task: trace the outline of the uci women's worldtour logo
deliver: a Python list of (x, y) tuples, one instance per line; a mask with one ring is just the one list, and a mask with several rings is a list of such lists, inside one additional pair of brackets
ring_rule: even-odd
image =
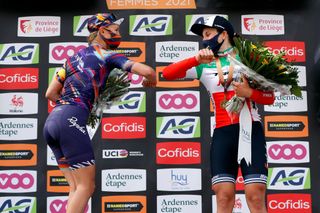
[(290, 62), (306, 62), (306, 57), (305, 44), (304, 42), (296, 41), (267, 41), (263, 43), (265, 44), (264, 45), (268, 47), (268, 49), (274, 53), (275, 54), (280, 54), (282, 51), (286, 53), (285, 54), (284, 58), (285, 58)]
[(294, 95), (281, 95), (280, 92), (276, 92), (275, 95), (275, 100), (273, 104), (274, 105), (264, 105), (264, 111), (271, 112), (303, 112), (307, 111), (307, 93), (306, 91), (302, 91), (302, 97), (298, 97)]
[(0, 109), (0, 114), (9, 115), (18, 115), (33, 114), (37, 114), (38, 112), (38, 94), (36, 93), (4, 93), (0, 94), (0, 103), (2, 103), (2, 107)]
[[(47, 197), (47, 213), (66, 213), (67, 204), (68, 200), (68, 196), (49, 196), (51, 197)], [(90, 198), (86, 207), (84, 211), (84, 213), (91, 213), (91, 202), (92, 204), (91, 198)]]
[(116, 114), (135, 113), (142, 113), (146, 112), (146, 92), (132, 91), (131, 91), (125, 95), (121, 99), (121, 100), (114, 102), (112, 106), (108, 109), (104, 110), (104, 113), (112, 114)]
[(267, 142), (268, 163), (300, 163), (306, 163), (310, 162), (309, 154), (310, 156), (309, 147), (309, 142), (305, 141), (274, 141), (270, 142)]
[(269, 168), (268, 171), (268, 183), (267, 188), (270, 190), (301, 190), (310, 189), (311, 185), (310, 180), (310, 170), (309, 168), (299, 167), (279, 167), (277, 168)]
[(89, 32), (87, 28), (88, 19), (93, 15), (84, 15), (82, 16), (74, 16), (73, 19), (73, 35), (76, 36), (82, 36), (86, 37), (89, 36)]
[(199, 138), (200, 136), (200, 117), (196, 116), (167, 116), (165, 117), (157, 117), (156, 122), (156, 132), (157, 138)]
[(0, 68), (0, 90), (10, 90), (31, 89), (38, 89), (39, 79), (39, 69), (37, 68)]
[(5, 44), (0, 44), (0, 64), (7, 65), (12, 65), (31, 64), (38, 64), (39, 62), (39, 44), (35, 43), (9, 43)]
[(0, 197), (0, 212), (7, 213), (37, 213), (37, 210), (36, 197), (22, 196), (7, 196), (3, 197)]
[(60, 36), (60, 31), (61, 25), (60, 20), (61, 18), (57, 16), (31, 16), (29, 17), (19, 17), (18, 20), (18, 37), (45, 37)]
[(37, 171), (27, 170), (0, 170), (0, 192), (3, 193), (17, 193), (36, 192), (37, 190)]
[(83, 42), (64, 42), (60, 43), (50, 43), (49, 46), (49, 63), (62, 64), (64, 63), (67, 58), (72, 56), (76, 53), (82, 49), (87, 47), (88, 45), (87, 43)]
[(196, 9), (196, 7), (195, 0), (143, 0), (145, 1), (139, 0), (106, 0), (108, 9), (111, 10), (118, 10), (139, 9), (144, 9), (148, 10), (157, 9)]
[(158, 14), (160, 15), (131, 15), (130, 18), (130, 27), (129, 31), (130, 35), (137, 36), (155, 36), (172, 35), (172, 15), (164, 15)]
[(35, 144), (0, 144), (0, 166), (13, 166), (17, 167), (18, 166), (35, 166), (37, 163), (37, 145)]
[(8, 141), (15, 140), (33, 140), (37, 139), (37, 133), (38, 123), (37, 119), (29, 118), (2, 118), (4, 119), (0, 119), (0, 141), (3, 140), (10, 140)]
[(267, 195), (268, 211), (270, 213), (277, 213), (281, 212), (282, 213), (312, 213), (312, 209), (311, 194), (303, 194), (299, 193), (293, 194), (288, 193), (284, 193), (282, 194), (271, 194)]
[(131, 116), (133, 117), (114, 117), (102, 118), (102, 138), (105, 139), (126, 139), (145, 138), (146, 136), (146, 118), (144, 117), (135, 117)]
[(282, 35), (285, 33), (284, 20), (284, 16), (282, 15), (268, 15), (262, 14), (260, 15), (242, 15), (241, 18), (242, 34), (253, 35)]
[(190, 15), (186, 15), (185, 18), (186, 27), (185, 25), (186, 35), (197, 35), (190, 31), (193, 24), (204, 24), (206, 19), (212, 16), (218, 15), (224, 17), (226, 19), (228, 19), (228, 15), (220, 14), (194, 14)]
[(146, 196), (139, 196), (133, 195), (135, 196), (124, 195), (120, 195), (122, 196), (103, 196), (102, 199), (102, 213), (112, 213), (116, 212), (123, 213), (129, 212), (142, 213), (147, 213), (147, 203)]
[(189, 213), (198, 213), (202, 212), (202, 199), (201, 195), (181, 195), (176, 194), (174, 195), (165, 195), (157, 196), (157, 212), (160, 213)]
[(169, 113), (173, 113), (194, 112), (199, 112), (200, 110), (200, 93), (201, 92), (197, 91), (177, 90), (179, 91), (162, 91), (156, 92), (156, 111), (158, 112)]

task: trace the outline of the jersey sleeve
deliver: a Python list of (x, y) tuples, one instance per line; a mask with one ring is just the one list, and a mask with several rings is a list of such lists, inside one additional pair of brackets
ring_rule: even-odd
[(175, 63), (171, 64), (164, 69), (162, 75), (163, 73), (163, 77), (167, 80), (173, 80), (183, 78), (194, 78), (196, 73), (195, 69), (194, 67), (199, 65), (199, 64), (195, 57), (191, 57)]
[(61, 68), (57, 71), (56, 72), (54, 76), (55, 80), (56, 80), (62, 84), (64, 83), (66, 76), (66, 71), (64, 67)]
[(129, 59), (124, 55), (122, 54), (114, 53), (107, 57), (107, 63), (111, 63), (109, 65), (111, 66), (111, 70), (115, 68), (122, 69), (124, 71), (131, 72), (131, 69), (133, 65), (135, 62)]
[(253, 89), (252, 95), (251, 95), (250, 99), (258, 104), (266, 105), (270, 105), (274, 103), (274, 98), (275, 100), (274, 93), (275, 92), (268, 91), (264, 91)]

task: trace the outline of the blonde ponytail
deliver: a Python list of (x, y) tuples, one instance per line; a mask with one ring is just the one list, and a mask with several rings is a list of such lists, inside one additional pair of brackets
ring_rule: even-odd
[(95, 32), (90, 33), (90, 35), (89, 35), (87, 40), (89, 45), (92, 43), (92, 42), (97, 36), (98, 31), (93, 31)]

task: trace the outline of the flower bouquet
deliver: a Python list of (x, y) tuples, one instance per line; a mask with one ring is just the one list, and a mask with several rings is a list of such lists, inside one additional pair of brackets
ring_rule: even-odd
[(93, 105), (93, 107), (89, 115), (87, 123), (87, 128), (90, 138), (92, 138), (96, 131), (100, 123), (102, 117), (103, 111), (103, 110), (108, 109), (117, 101), (118, 101), (129, 91), (130, 81), (128, 78), (128, 73), (121, 70), (114, 68), (110, 73), (107, 79), (106, 85), (104, 90), (103, 91), (99, 96)]
[[(301, 89), (298, 85), (298, 72), (296, 68), (284, 58), (285, 52), (280, 52), (279, 54), (275, 54), (270, 51), (262, 44), (258, 42), (254, 42), (238, 37), (234, 37), (235, 46), (241, 60), (241, 62), (236, 59), (229, 54), (228, 57), (230, 63), (235, 65), (239, 70), (234, 81), (241, 81), (241, 75), (245, 77), (248, 81), (250, 88), (266, 91), (280, 92), (281, 95), (287, 95), (292, 94), (301, 98)], [(244, 98), (234, 95), (230, 100), (224, 102), (222, 106), (226, 109), (230, 116), (233, 116), (240, 113), (244, 103)]]

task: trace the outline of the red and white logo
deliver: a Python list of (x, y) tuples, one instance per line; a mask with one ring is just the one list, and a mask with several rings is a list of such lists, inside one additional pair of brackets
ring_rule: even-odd
[(22, 17), (18, 18), (18, 37), (44, 37), (59, 36), (60, 34), (60, 17), (54, 16), (31, 16), (29, 17)]
[(290, 62), (306, 62), (305, 44), (304, 42), (294, 41), (266, 41), (268, 42), (264, 42), (264, 45), (268, 47), (268, 49), (274, 53), (274, 54), (278, 54), (282, 52), (285, 52), (285, 56), (284, 57)]
[(311, 205), (312, 207), (311, 199), (311, 195), (309, 194), (271, 194), (267, 196), (268, 204), (268, 212), (271, 213), (280, 213), (278, 212), (285, 213), (310, 213), (312, 212)]
[(28, 33), (31, 32), (32, 28), (33, 30), (32, 25), (30, 20), (21, 19), (19, 23), (20, 30), (24, 33)]
[(30, 89), (38, 89), (38, 77), (39, 69), (37, 68), (0, 68), (0, 90), (9, 90)]
[(255, 35), (283, 35), (284, 33), (284, 16), (282, 15), (268, 15), (262, 14), (260, 15), (242, 15), (241, 19), (242, 23), (242, 34)]
[(196, 142), (161, 142), (163, 143), (158, 143), (156, 146), (156, 163), (159, 164), (200, 164), (201, 162), (201, 147), (200, 143)]
[(108, 118), (103, 118), (102, 121), (102, 138), (107, 139), (126, 139), (141, 138), (145, 138), (146, 136), (146, 118), (144, 117), (110, 117)]
[(236, 181), (236, 191), (240, 191), (244, 190), (244, 179), (242, 175), (242, 173), (240, 167), (239, 167), (238, 171), (238, 175)]

